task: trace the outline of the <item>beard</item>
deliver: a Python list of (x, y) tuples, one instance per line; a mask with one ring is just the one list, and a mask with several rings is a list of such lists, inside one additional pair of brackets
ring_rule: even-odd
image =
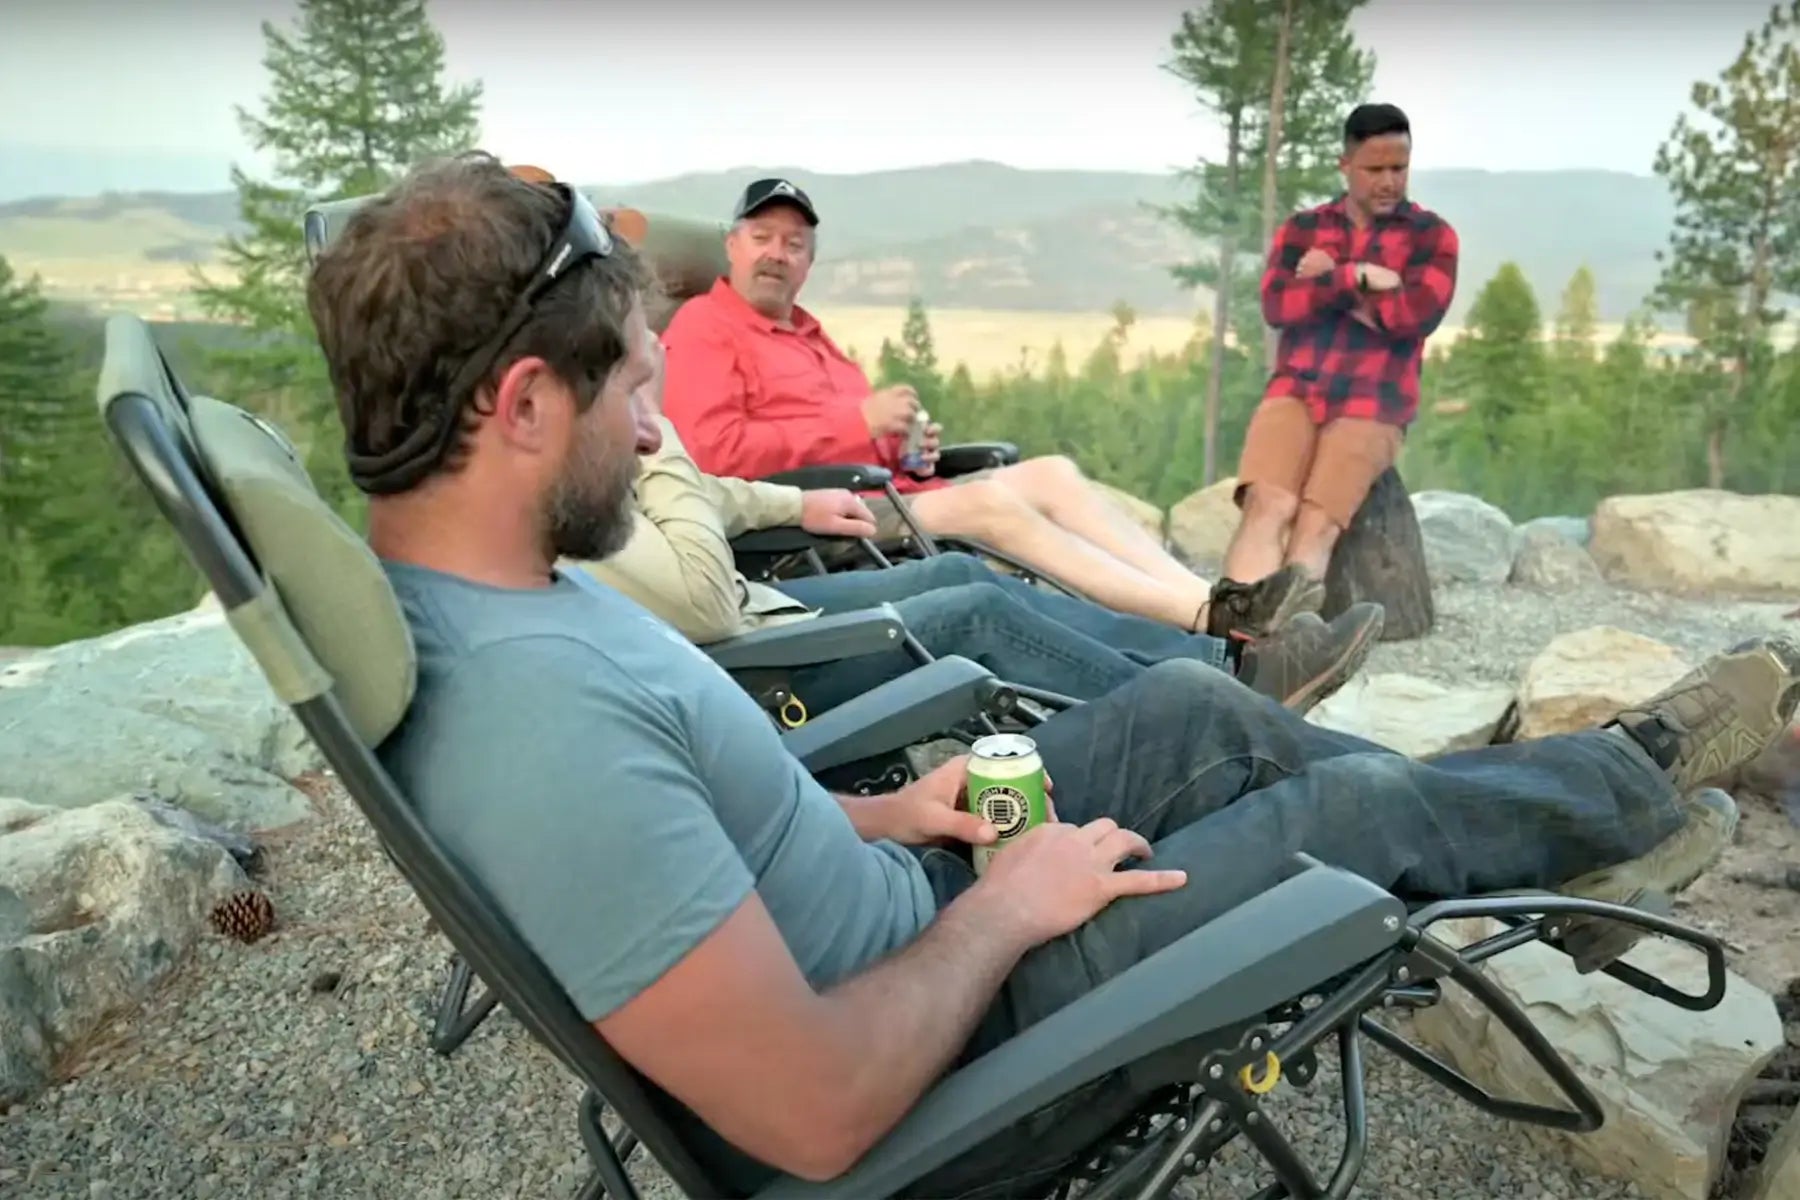
[(631, 487), (638, 468), (635, 453), (613, 454), (603, 438), (588, 436), (579, 441), (563, 473), (545, 499), (543, 519), (545, 538), (552, 560), (567, 558), (582, 561), (600, 561), (621, 549), (629, 538)]

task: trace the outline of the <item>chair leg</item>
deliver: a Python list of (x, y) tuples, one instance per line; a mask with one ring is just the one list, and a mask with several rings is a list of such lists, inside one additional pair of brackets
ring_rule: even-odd
[(452, 956), (451, 971), (439, 998), (436, 1019), (431, 1038), (432, 1049), (442, 1056), (449, 1056), (469, 1037), (499, 1002), (497, 994), (485, 988), (472, 1006), (465, 1007), (473, 976), (472, 968), (459, 956)]
[(614, 1143), (602, 1124), (605, 1104), (591, 1088), (583, 1095), (578, 1114), (581, 1139), (595, 1168), (579, 1193), (577, 1200), (600, 1200), (601, 1196), (614, 1200), (640, 1200), (638, 1192), (625, 1171), (625, 1166), (639, 1146), (638, 1138), (628, 1129), (622, 1129), (618, 1142)]

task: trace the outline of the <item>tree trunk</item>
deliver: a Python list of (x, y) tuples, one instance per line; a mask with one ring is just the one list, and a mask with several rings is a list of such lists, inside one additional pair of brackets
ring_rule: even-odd
[(1378, 477), (1352, 522), (1335, 547), (1326, 577), (1326, 598), (1320, 615), (1329, 621), (1353, 604), (1365, 601), (1379, 602), (1386, 611), (1381, 641), (1407, 640), (1427, 635), (1435, 622), (1435, 607), (1420, 527), (1408, 492), (1398, 472), (1391, 467)]
[(1706, 452), (1708, 479), (1708, 487), (1715, 490), (1723, 488), (1725, 471), (1724, 460), (1724, 423), (1722, 419), (1711, 422), (1706, 441)]
[(1217, 478), (1217, 435), (1222, 393), (1225, 342), (1230, 323), (1230, 304), (1239, 210), (1241, 199), (1242, 113), (1234, 111), (1228, 129), (1227, 170), (1230, 213), (1220, 237), (1218, 253), (1218, 274), (1215, 285), (1212, 344), (1205, 407), (1203, 445), (1204, 449), (1202, 486), (1210, 486)]
[[(1262, 246), (1265, 254), (1274, 240), (1278, 206), (1279, 157), (1282, 145), (1287, 86), (1290, 67), (1290, 42), (1294, 16), (1295, 0), (1284, 0), (1277, 41), (1270, 97), (1262, 186)], [(1279, 340), (1275, 330), (1265, 325), (1262, 331), (1265, 365), (1269, 371), (1274, 371)]]

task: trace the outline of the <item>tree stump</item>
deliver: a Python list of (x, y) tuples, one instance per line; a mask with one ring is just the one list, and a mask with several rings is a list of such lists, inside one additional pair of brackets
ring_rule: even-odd
[(1382, 604), (1386, 612), (1381, 641), (1409, 640), (1429, 633), (1436, 617), (1420, 527), (1408, 492), (1396, 469), (1389, 468), (1377, 478), (1364, 502), (1335, 547), (1326, 578), (1326, 597), (1321, 616), (1330, 621), (1354, 603), (1372, 601)]

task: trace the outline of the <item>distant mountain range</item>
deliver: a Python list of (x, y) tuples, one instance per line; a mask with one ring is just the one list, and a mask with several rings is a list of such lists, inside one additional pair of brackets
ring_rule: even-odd
[[(685, 217), (723, 220), (746, 180), (763, 175), (787, 175), (809, 191), (822, 212), (820, 259), (805, 297), (815, 305), (900, 305), (917, 294), (931, 307), (1099, 312), (1122, 300), (1146, 314), (1189, 315), (1207, 302), (1173, 283), (1168, 267), (1195, 255), (1195, 242), (1151, 209), (1183, 198), (1185, 184), (1171, 175), (1067, 170), (1022, 170), (984, 161), (835, 176), (795, 167), (752, 166), (631, 185), (583, 185), (597, 199)], [(1672, 206), (1659, 179), (1602, 171), (1495, 172), (1451, 170), (1416, 172), (1412, 195), (1454, 222), (1463, 244), (1462, 276), (1452, 321), (1457, 321), (1503, 261), (1516, 261), (1531, 281), (1548, 320), (1571, 274), (1584, 263), (1595, 273), (1602, 321), (1622, 321), (1653, 285), (1672, 222)], [(0, 251), (25, 273), (40, 273), (53, 295), (106, 307), (176, 310), (192, 266), (209, 262), (221, 237), (237, 225), (235, 195), (229, 192), (117, 191), (81, 197), (43, 197), (0, 204)]]

